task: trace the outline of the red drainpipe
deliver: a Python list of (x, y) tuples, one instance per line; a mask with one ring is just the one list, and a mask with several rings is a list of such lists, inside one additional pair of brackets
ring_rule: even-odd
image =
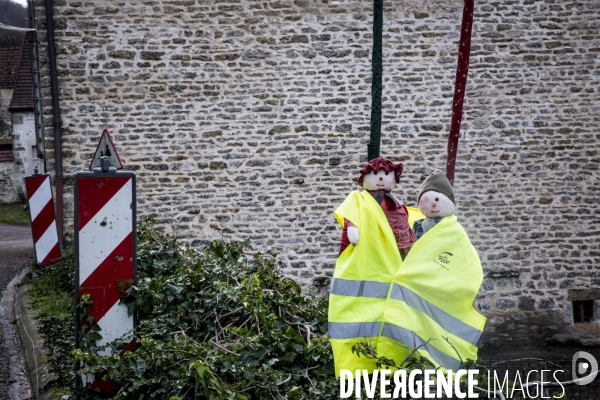
[(474, 6), (474, 0), (464, 0), (464, 5), (461, 29), (460, 39), (458, 47), (458, 59), (454, 94), (452, 106), (451, 128), (449, 134), (447, 150), (447, 155), (446, 175), (452, 185), (454, 185), (456, 157), (459, 139), (460, 129), (463, 111), (463, 104), (465, 95), (470, 53)]

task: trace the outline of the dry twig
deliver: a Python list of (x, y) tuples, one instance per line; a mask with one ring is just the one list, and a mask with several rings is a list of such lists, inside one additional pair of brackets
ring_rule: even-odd
[(228, 349), (215, 342), (211, 339), (210, 343), (211, 343), (223, 350), (229, 353), (238, 357), (241, 355), (235, 352), (231, 351)]
[(452, 348), (455, 351), (459, 358), (461, 362), (462, 365), (463, 361), (463, 360), (460, 354), (453, 344), (451, 343), (447, 337), (442, 336), (442, 337)]

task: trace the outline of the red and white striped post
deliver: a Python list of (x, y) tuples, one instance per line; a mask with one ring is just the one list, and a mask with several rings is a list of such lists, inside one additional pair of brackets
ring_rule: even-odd
[[(134, 172), (118, 172), (106, 164), (105, 171), (96, 167), (93, 172), (76, 172), (75, 177), (75, 240), (77, 273), (76, 302), (78, 304), (82, 295), (89, 294), (93, 303), (89, 313), (101, 329), (100, 334), (103, 338), (96, 342), (98, 346), (103, 346), (117, 339), (129, 340), (128, 350), (134, 351), (133, 331), (135, 326), (134, 316), (128, 316), (126, 304), (119, 304), (120, 290), (134, 284), (136, 279), (136, 200), (135, 193), (136, 181)], [(108, 390), (103, 381), (97, 380), (91, 385)], [(76, 315), (77, 329), (80, 330), (79, 315)], [(98, 354), (110, 354), (110, 350), (103, 350)], [(79, 347), (78, 336), (75, 347)]]
[(49, 175), (45, 174), (41, 175), (37, 174), (25, 178), (25, 183), (31, 220), (32, 233), (36, 255), (36, 261), (41, 265), (49, 265), (52, 261), (61, 257), (60, 249), (58, 239), (57, 227), (55, 219), (55, 212), (54, 203)]

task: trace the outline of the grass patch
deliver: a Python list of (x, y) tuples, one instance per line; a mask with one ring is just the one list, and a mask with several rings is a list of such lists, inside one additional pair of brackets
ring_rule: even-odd
[(36, 313), (36, 318), (41, 319), (52, 317), (58, 317), (66, 315), (73, 319), (74, 306), (73, 287), (74, 268), (73, 253), (72, 249), (68, 248), (64, 250), (63, 261), (47, 266), (40, 266), (36, 264), (28, 275), (25, 282), (30, 285), (28, 292), (32, 306)]
[(33, 280), (31, 286), (28, 291), (28, 293), (32, 301), (32, 306), (36, 312), (36, 317), (41, 319), (55, 316), (72, 315), (74, 307), (73, 295), (56, 289), (57, 284), (56, 279), (52, 276), (47, 275), (42, 278)]
[(25, 205), (21, 203), (11, 203), (9, 204), (0, 204), (0, 223), (4, 223), (16, 225), (30, 225), (30, 217)]
[(31, 301), (31, 305), (37, 319), (40, 332), (45, 336), (47, 347), (51, 350), (50, 359), (51, 372), (57, 373), (59, 378), (46, 387), (52, 391), (51, 399), (59, 399), (65, 394), (69, 394), (74, 385), (73, 370), (73, 359), (71, 353), (74, 347), (74, 296), (73, 298), (75, 268), (72, 247), (64, 248), (62, 261), (48, 266), (34, 265), (24, 281), (28, 286), (27, 293)]

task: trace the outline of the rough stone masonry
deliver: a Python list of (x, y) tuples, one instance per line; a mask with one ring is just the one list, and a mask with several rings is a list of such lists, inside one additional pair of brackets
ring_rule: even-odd
[[(159, 226), (197, 245), (219, 236), (214, 227), (231, 228), (233, 237), (249, 236), (257, 250), (272, 249), (285, 265), (284, 272), (306, 286), (327, 287), (336, 260), (340, 231), (331, 212), (356, 185), (357, 172), (366, 160), (370, 110), (372, 1), (320, 0), (194, 0), (109, 2), (54, 0), (63, 137), (67, 224), (72, 227), (72, 173), (86, 169), (103, 128), (110, 130), (126, 168), (138, 173), (138, 209), (143, 216), (154, 216)], [(514, 341), (521, 346), (556, 342), (599, 343), (599, 322), (574, 323), (572, 300), (600, 301), (600, 171), (600, 3), (596, 0), (477, 0), (475, 9), (471, 61), (457, 168), (458, 215), (479, 253), (487, 276), (474, 306), (489, 318), (483, 347), (503, 346)], [(414, 205), (420, 182), (435, 168), (444, 168), (462, 8), (461, 0), (398, 0), (385, 2), (384, 33), (384, 82), (382, 155), (406, 165), (397, 195), (408, 205)], [(51, 103), (43, 1), (37, 0), (37, 24), (41, 53), (48, 172), (54, 171)]]

